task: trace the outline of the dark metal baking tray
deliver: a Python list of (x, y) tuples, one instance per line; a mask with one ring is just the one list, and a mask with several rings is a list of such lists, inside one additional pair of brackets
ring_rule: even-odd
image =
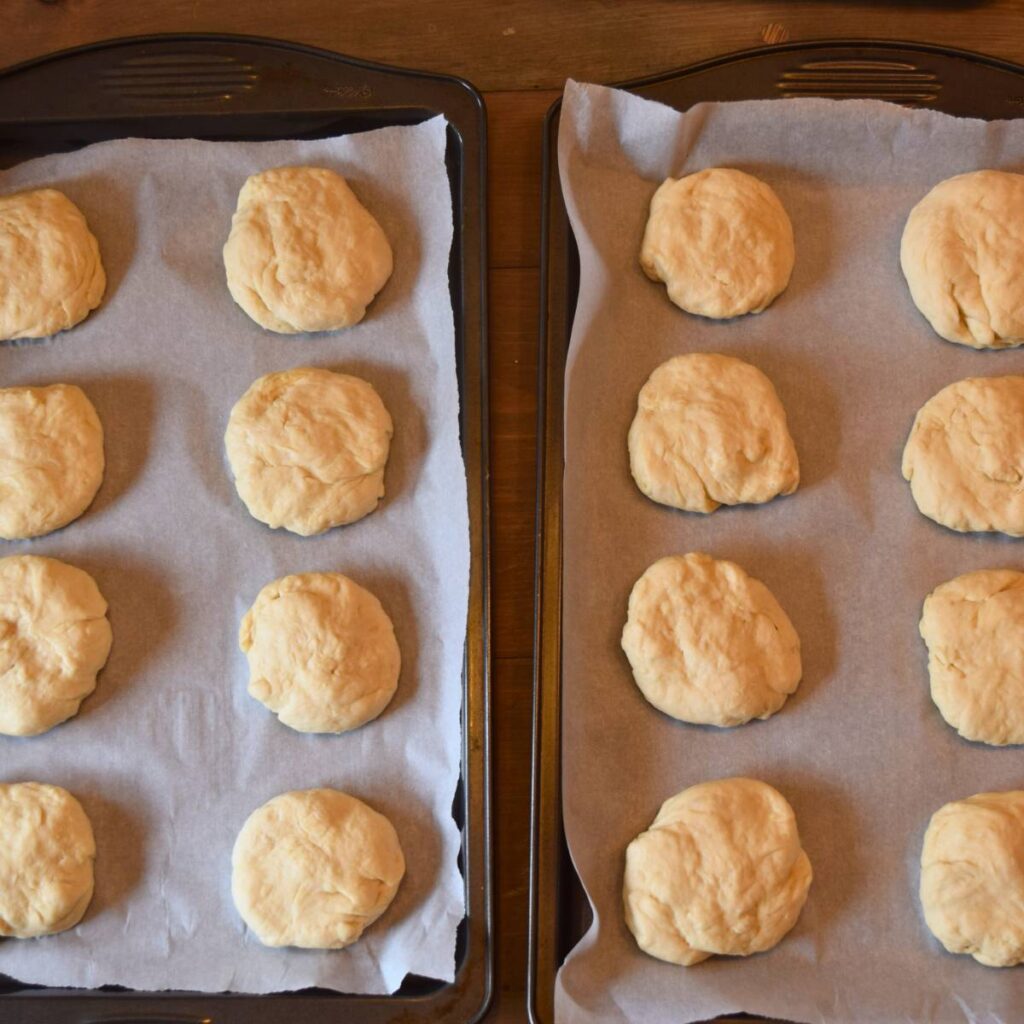
[[(560, 100), (549, 109), (544, 128), (538, 410), (535, 605), (535, 640), (528, 1000), (530, 1019), (537, 1024), (552, 1024), (555, 975), (566, 956), (590, 926), (591, 910), (568, 853), (561, 813), (561, 660), (563, 424), (564, 370), (579, 284), (578, 254), (565, 209), (556, 163)], [(623, 88), (683, 111), (698, 102), (815, 96), (834, 98), (873, 98), (978, 118), (998, 119), (1024, 116), (1024, 67), (966, 51), (906, 42), (841, 40), (784, 44), (731, 54), (657, 77), (623, 84)], [(739, 1015), (718, 1019), (724, 1023), (766, 1019)]]
[(171, 35), (117, 40), (58, 53), (0, 71), (0, 166), (109, 139), (130, 136), (232, 140), (327, 137), (393, 125), (415, 124), (442, 113), (448, 120), (447, 165), (456, 224), (448, 277), (455, 316), (461, 438), (468, 480), (471, 547), (469, 610), (464, 670), (462, 773), (452, 812), (462, 831), (461, 865), (468, 913), (458, 931), (454, 983), (411, 977), (390, 997), (349, 996), (318, 989), (268, 996), (166, 992), (144, 993), (115, 988), (70, 990), (24, 986), (0, 975), (0, 1018), (7, 1024), (99, 1024), (104, 1021), (169, 1024), (357, 1021), (361, 1022), (476, 1021), (487, 1011), (492, 986), (492, 887), (489, 794), (488, 405), (486, 340), (485, 209), (486, 122), (482, 98), (468, 82), (455, 78), (376, 65), (294, 44), (242, 36)]

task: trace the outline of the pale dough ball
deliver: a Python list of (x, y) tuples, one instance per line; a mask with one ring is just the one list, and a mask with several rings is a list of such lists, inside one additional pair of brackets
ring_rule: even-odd
[(373, 511), (384, 493), (384, 472), (393, 432), (392, 419), (374, 388), (363, 379), (322, 369), (302, 368), (267, 375), (256, 380), (232, 409), (225, 437), (227, 453), (239, 495), (253, 517), (266, 524), (308, 537), (357, 520)]
[(81, 920), (92, 897), (94, 881), (95, 842), (90, 822), (78, 801), (62, 787), (32, 782), (0, 785), (0, 936), (31, 938), (60, 932), (73, 927)]
[(1024, 175), (984, 169), (954, 177), (937, 184), (910, 212), (901, 241), (901, 263), (914, 303), (941, 338), (976, 348), (1001, 348), (1024, 344)]
[(264, 945), (340, 949), (352, 944), (390, 906), (405, 872), (405, 861), (398, 837), (390, 821), (361, 801), (341, 791), (323, 788), (285, 793), (268, 801), (249, 816), (236, 840), (232, 857), (232, 894), (240, 916)]
[(234, 300), (261, 326), (279, 333), (327, 331), (351, 326), (362, 320), (367, 307), (392, 273), (392, 249), (380, 225), (359, 201), (342, 176), (327, 169), (308, 167), (282, 167), (250, 176), (241, 190), (228, 239), (223, 252), (228, 286)]
[(401, 659), (391, 620), (376, 597), (341, 573), (309, 573), (286, 576), (265, 586), (241, 622), (239, 644), (248, 659), (250, 678), (248, 693), (277, 714), (281, 722), (301, 732), (338, 733), (355, 729), (377, 717), (391, 700), (397, 688)]
[(941, 390), (919, 409), (903, 453), (902, 474), (910, 483), (915, 504), (925, 516), (956, 531), (997, 531), (1018, 537), (1024, 533), (1024, 375), (964, 379)]
[(642, 492), (656, 502), (689, 511), (708, 513), (723, 505), (766, 502), (778, 495), (792, 493), (799, 484), (799, 462), (787, 425), (786, 414), (770, 380), (754, 366), (729, 356), (702, 353), (676, 356), (657, 367), (639, 393), (637, 411), (628, 435), (631, 474)]
[(933, 815), (925, 835), (921, 857), (920, 897), (927, 926), (948, 952), (969, 954), (985, 966), (1004, 967), (1024, 962), (1024, 846), (1024, 790), (981, 794), (946, 804)]
[(648, 830), (636, 837), (627, 847), (624, 886), (625, 920), (642, 951), (667, 962), (691, 966), (714, 954), (746, 956), (773, 948), (795, 924), (805, 902), (812, 879), (811, 863), (801, 846), (793, 809), (781, 794), (764, 782), (743, 778), (730, 778), (692, 786), (666, 801)]
[(92, 578), (84, 571), (55, 559), (29, 555), (0, 558), (0, 734), (25, 737), (42, 733), (78, 713), (81, 702), (95, 689), (97, 675), (107, 661), (112, 641), (111, 627), (106, 617), (107, 604)]
[(40, 189), (0, 197), (0, 340), (45, 337), (71, 327), (83, 320), (99, 304), (105, 290), (106, 280), (97, 242), (79, 209), (62, 193), (53, 189)]
[(49, 386), (0, 388), (0, 539), (13, 540), (46, 535), (78, 518), (90, 505), (101, 484), (105, 467), (102, 426), (93, 405), (77, 386), (63, 384)]
[(765, 584), (747, 575), (738, 565), (697, 553), (662, 558), (647, 569), (633, 587), (628, 604), (628, 615), (621, 642), (639, 688), (650, 703), (671, 717), (688, 722), (726, 727), (772, 716), (797, 687), (801, 677), (800, 640), (789, 619)]
[(677, 179), (668, 178), (654, 193), (641, 248), (640, 265), (650, 279), (665, 282), (670, 300), (685, 311), (718, 319), (763, 311), (786, 287), (794, 265), (795, 251), (791, 221), (774, 191), (764, 182), (744, 172), (728, 168), (712, 168)]
[(997, 745), (1024, 743), (1024, 573), (1011, 570), (985, 570), (967, 573), (940, 585), (925, 599), (919, 630), (928, 648), (931, 694), (944, 719), (966, 739)]

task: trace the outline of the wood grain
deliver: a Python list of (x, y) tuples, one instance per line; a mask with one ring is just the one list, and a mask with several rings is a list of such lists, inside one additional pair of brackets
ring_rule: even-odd
[(7, 65), (59, 49), (110, 38), (157, 32), (228, 32), (289, 39), (371, 60), (463, 76), (485, 91), (489, 123), (490, 368), (493, 554), (493, 690), (496, 953), (495, 1001), (489, 1021), (524, 1021), (529, 807), (535, 422), (541, 148), (543, 117), (567, 78), (614, 82), (661, 72), (699, 60), (767, 42), (844, 37), (891, 38), (944, 43), (1024, 63), (1024, 0), (931, 3), (842, 0), (629, 0), (505, 0), (501, 4), (466, 0), (266, 0), (241, 7), (237, 0), (163, 0), (146, 4), (123, 0), (0, 0), (0, 64)]
[(505, 0), (501, 4), (467, 0), (351, 0), (342, 5), (323, 0), (265, 0), (244, 5), (244, 16), (237, 0), (164, 0), (158, 3), (134, 3), (129, 0), (3, 0), (2, 11), (4, 64), (94, 40), (154, 32), (237, 32), (283, 38), (384, 62), (461, 75), (485, 91), (560, 88), (567, 76), (597, 81), (619, 81), (662, 71), (722, 53), (762, 44), (766, 40), (859, 37), (943, 42), (1014, 60), (1024, 60), (1024, 35), (1020, 20), (1024, 7), (1019, 0), (994, 2), (860, 3), (841, 0), (702, 0), (693, 3), (680, 0)]

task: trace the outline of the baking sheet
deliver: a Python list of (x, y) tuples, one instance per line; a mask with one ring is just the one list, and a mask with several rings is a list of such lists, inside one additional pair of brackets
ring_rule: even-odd
[[(945, 802), (978, 792), (1024, 786), (1020, 748), (996, 749), (963, 741), (943, 721), (929, 699), (925, 648), (916, 631), (922, 600), (938, 583), (970, 569), (1021, 565), (1019, 541), (996, 536), (955, 534), (918, 515), (900, 471), (900, 455), (917, 408), (942, 386), (966, 376), (1024, 373), (1024, 351), (980, 353), (939, 340), (912, 304), (898, 264), (899, 238), (909, 209), (932, 185), (951, 175), (978, 168), (1024, 169), (1024, 123), (971, 121), (869, 101), (790, 100), (701, 105), (684, 114), (617, 90), (569, 82), (562, 107), (559, 146), (561, 181), (581, 260), (581, 282), (567, 367), (564, 501), (563, 730), (563, 818), (572, 855), (596, 914), (593, 926), (567, 959), (556, 981), (558, 1021), (692, 1021), (743, 1010), (804, 1022), (1014, 1022), (1024, 1004), (1024, 972), (984, 968), (968, 957), (947, 955), (925, 927), (917, 897), (920, 846), (930, 814)], [(624, 849), (669, 796), (702, 780), (741, 775), (758, 777), (776, 786), (791, 801), (816, 877), (797, 927), (771, 952), (742, 960), (716, 957), (690, 970), (659, 962), (639, 952), (623, 921), (621, 895)], [(636, 687), (619, 644), (630, 586), (653, 560), (690, 549), (735, 560), (770, 587), (802, 636), (804, 676), (799, 690), (773, 719), (725, 731), (679, 724), (649, 707)], [(626, 439), (639, 389), (653, 368), (674, 354), (715, 350), (751, 361), (771, 377), (786, 408), (801, 462), (801, 488), (764, 506), (721, 509), (709, 517), (678, 512), (646, 500), (630, 479)], [(798, 258), (788, 290), (763, 314), (718, 323), (684, 314), (639, 269), (638, 254), (650, 197), (662, 179), (717, 165), (735, 166), (765, 179), (776, 190), (793, 220)]]
[[(407, 972), (452, 981), (456, 927), (463, 916), (463, 883), (456, 864), (461, 836), (450, 813), (460, 765), (461, 680), (467, 609), (469, 549), (466, 479), (460, 450), (453, 317), (447, 274), (453, 227), (442, 117), (414, 127), (395, 127), (337, 139), (256, 143), (125, 140), (29, 162), (0, 174), (0, 193), (47, 184), (63, 189), (83, 211), (100, 244), (109, 279), (104, 303), (83, 324), (46, 342), (0, 345), (0, 386), (76, 382), (90, 395), (105, 426), (106, 478), (92, 508), (79, 521), (43, 539), (0, 545), (0, 556), (25, 552), (62, 558), (91, 572), (109, 602), (114, 641), (110, 661), (78, 717), (37, 739), (0, 738), (0, 781), (34, 779), (63, 785), (78, 796), (94, 824), (98, 849), (95, 897), (81, 925), (69, 932), (35, 941), (0, 941), (0, 971), (26, 982), (91, 987), (112, 983), (143, 989), (263, 992), (319, 986), (360, 993), (394, 992)], [(222, 447), (230, 407), (257, 376), (306, 364), (362, 375), (377, 387), (396, 424), (382, 504), (370, 517), (313, 539), (271, 530), (250, 517), (235, 492)], [(314, 786), (336, 786), (365, 800), (392, 819), (407, 857), (407, 874), (391, 909), (348, 951), (266, 949), (244, 927), (230, 900), (230, 849), (248, 813), (276, 794)], [(225, 284), (221, 252), (239, 190), (248, 173), (301, 162), (330, 167), (345, 175), (392, 241), (396, 270), (360, 325), (332, 334), (284, 336), (264, 332), (234, 305)], [(378, 720), (349, 735), (313, 736), (292, 732), (246, 693), (247, 665), (237, 645), (238, 622), (263, 585), (281, 574), (340, 570), (375, 592), (394, 621), (403, 661), (397, 695)]]

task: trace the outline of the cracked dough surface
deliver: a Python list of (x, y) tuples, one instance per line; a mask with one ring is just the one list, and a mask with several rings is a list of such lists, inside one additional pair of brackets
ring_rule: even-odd
[(89, 507), (102, 482), (105, 466), (102, 426), (94, 407), (77, 385), (57, 384), (44, 387), (0, 388), (0, 540), (26, 539), (47, 534), (77, 519)]
[(286, 576), (265, 586), (241, 622), (239, 644), (247, 656), (250, 672), (249, 693), (278, 715), (281, 722), (301, 732), (338, 733), (355, 729), (379, 716), (396, 692), (401, 660), (391, 620), (375, 595), (340, 573), (311, 573)]
[(763, 782), (746, 778), (731, 778), (694, 785), (666, 801), (648, 830), (636, 837), (627, 848), (623, 895), (626, 924), (644, 953), (668, 962), (691, 967), (714, 954), (746, 956), (773, 948), (795, 924), (806, 899), (812, 878), (811, 864), (801, 846), (793, 809), (779, 792)]
[(55, 933), (71, 928), (81, 920), (92, 897), (94, 881), (95, 842), (90, 822), (78, 801), (62, 787), (33, 782), (0, 785), (0, 936), (31, 938)]
[(639, 259), (644, 273), (653, 280), (665, 282), (671, 302), (689, 312), (718, 319), (763, 311), (787, 286), (794, 264), (795, 252), (791, 221), (776, 194), (766, 183), (744, 172), (728, 168), (711, 168), (677, 179), (668, 178), (653, 195)]
[(653, 706), (680, 721), (726, 727), (772, 716), (797, 687), (801, 677), (800, 640), (791, 622), (768, 588), (734, 563), (698, 553), (661, 558), (644, 572), (632, 589), (621, 642), (640, 691)]
[(253, 517), (267, 525), (307, 536), (356, 521), (373, 511), (384, 493), (384, 472), (393, 432), (392, 418), (372, 385), (360, 378), (317, 368), (302, 368), (265, 375), (254, 382), (231, 411), (225, 437), (226, 450), (238, 493)]
[(264, 945), (340, 949), (352, 944), (390, 906), (406, 870), (399, 839), (389, 820), (358, 799), (332, 788), (288, 792), (272, 799), (251, 814), (237, 837), (232, 856), (232, 894), (241, 917)]
[(642, 492), (656, 502), (689, 511), (710, 513), (722, 505), (766, 502), (780, 494), (793, 493), (799, 484), (799, 462), (787, 425), (786, 414), (770, 380), (759, 369), (738, 359), (716, 354), (697, 353), (673, 357), (655, 369), (639, 393), (637, 410), (628, 435), (631, 474)]
[(966, 739), (997, 745), (1024, 743), (1024, 573), (1011, 570), (982, 570), (961, 575), (937, 587), (925, 600), (919, 630), (928, 647), (931, 694), (944, 719)]
[(934, 396), (918, 411), (903, 453), (902, 468), (920, 513), (956, 531), (997, 531), (1017, 537), (1024, 533), (1024, 376), (968, 378), (949, 385)]
[(62, 193), (53, 189), (39, 189), (0, 197), (0, 340), (46, 337), (76, 325), (98, 306), (105, 290), (106, 280), (96, 239), (90, 231), (82, 212)]
[(0, 558), (0, 735), (33, 736), (48, 730), (78, 713), (81, 702), (95, 689), (97, 674), (107, 661), (112, 641), (111, 627), (106, 617), (107, 605), (93, 579), (83, 570), (54, 559), (29, 555)]
[(982, 170), (956, 176), (939, 183), (911, 210), (901, 241), (901, 265), (915, 305), (943, 339), (976, 348), (1001, 348), (1024, 344), (1024, 175), (994, 170)]
[(343, 177), (328, 169), (309, 167), (281, 167), (250, 176), (241, 189), (228, 240), (223, 251), (228, 286), (234, 300), (254, 320), (268, 330), (280, 333), (329, 331), (351, 326), (363, 319), (367, 307), (389, 278), (393, 267), (391, 247), (380, 225), (359, 201)]
[(1024, 962), (1024, 917), (1020, 909), (1024, 902), (1024, 791), (984, 793), (946, 804), (933, 815), (925, 834), (921, 857), (920, 897), (927, 926), (948, 952), (969, 955), (988, 967), (1005, 967)]

